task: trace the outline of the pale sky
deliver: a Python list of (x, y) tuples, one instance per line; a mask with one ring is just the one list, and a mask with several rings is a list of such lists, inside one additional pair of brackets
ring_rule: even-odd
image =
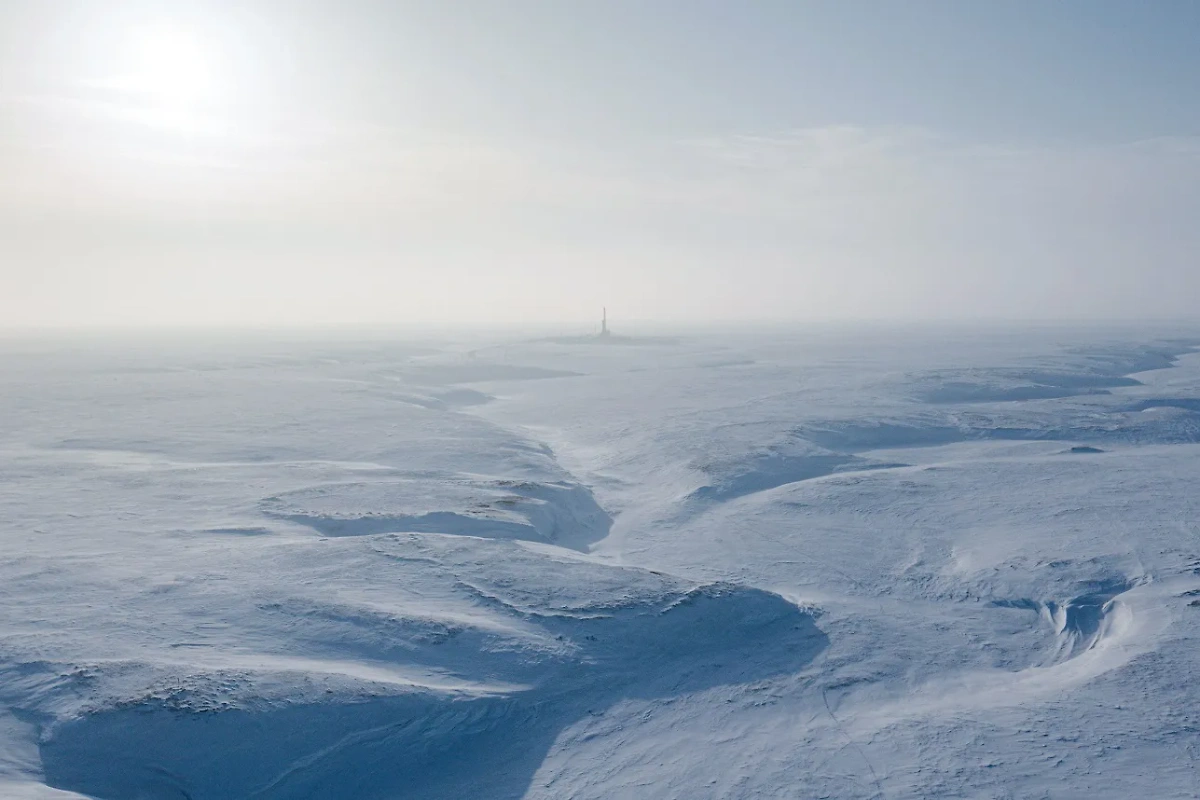
[(0, 0), (0, 327), (189, 325), (480, 324), (593, 322), (602, 304), (618, 319), (672, 321), (883, 319), (1193, 317), (1200, 291), (1200, 4), (1191, 0), (1011, 0), (460, 0), (275, 0), (202, 1)]

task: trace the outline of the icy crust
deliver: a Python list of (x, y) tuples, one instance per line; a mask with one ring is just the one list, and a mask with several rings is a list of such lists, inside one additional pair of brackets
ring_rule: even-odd
[(338, 796), (381, 797), (520, 797), (559, 729), (628, 697), (664, 698), (796, 672), (827, 646), (812, 614), (769, 592), (730, 584), (695, 584), (650, 572), (536, 554), (510, 543), (416, 534), (396, 535), (309, 545), (304, 556), (362, 571), (364, 558), (411, 588), (410, 601), (321, 603), (318, 588), (245, 607), (225, 620), (243, 633), (221, 637), (224, 642), (260, 639), (257, 650), (196, 642), (175, 665), (153, 660), (21, 661), (15, 652), (6, 657), (5, 700), (42, 727), (40, 752), (47, 785), (104, 798), (181, 797), (189, 798)]

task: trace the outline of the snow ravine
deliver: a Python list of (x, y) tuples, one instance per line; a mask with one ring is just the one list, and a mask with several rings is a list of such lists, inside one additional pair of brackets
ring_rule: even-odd
[(0, 355), (0, 799), (414, 798), (1178, 798), (1199, 796), (1200, 691), (1194, 687), (1200, 618), (1200, 331), (1129, 329), (1020, 331), (810, 330), (773, 334), (702, 334), (603, 347), (580, 339), (415, 342), (317, 339), (4, 342)]

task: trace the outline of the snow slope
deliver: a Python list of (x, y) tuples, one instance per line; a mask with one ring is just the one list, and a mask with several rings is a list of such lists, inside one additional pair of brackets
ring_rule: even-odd
[(1200, 547), (1195, 494), (1200, 464), (1200, 335), (1183, 329), (812, 330), (770, 334), (703, 334), (613, 348), (563, 339), (498, 342), (281, 339), (6, 343), (0, 356), (0, 542), (0, 796), (19, 798), (651, 798), (1196, 797), (1200, 787), (1194, 756), (1200, 700), (1191, 684), (1200, 624)]

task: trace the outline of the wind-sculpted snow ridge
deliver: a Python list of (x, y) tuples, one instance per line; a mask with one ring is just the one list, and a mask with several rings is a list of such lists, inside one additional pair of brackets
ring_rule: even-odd
[(266, 498), (261, 505), (268, 515), (306, 525), (327, 536), (353, 536), (402, 531), (426, 532), (545, 542), (584, 551), (588, 546), (606, 536), (612, 522), (585, 487), (567, 482), (543, 483), (519, 480), (485, 480), (451, 476), (427, 476), (400, 480), (327, 484)]
[[(690, 464), (700, 482), (685, 496), (706, 504), (725, 502), (799, 482), (864, 471), (905, 467), (905, 462), (884, 451), (934, 447), (980, 441), (1082, 441), (1090, 443), (1120, 442), (1187, 443), (1200, 441), (1200, 400), (1148, 398), (1132, 403), (1109, 399), (1109, 388), (1142, 386), (1132, 373), (1173, 365), (1181, 354), (1192, 351), (1191, 343), (1169, 342), (1161, 345), (1095, 348), (1035, 367), (934, 371), (911, 377), (905, 391), (916, 391), (922, 402), (895, 405), (886, 414), (823, 419), (809, 411), (809, 420), (765, 429), (761, 421), (721, 425), (722, 438), (710, 441), (707, 450)], [(1048, 414), (1044, 403), (1069, 398), (1088, 400), (1088, 404), (1056, 409)]]
[(1049, 667), (1086, 653), (1108, 640), (1124, 634), (1134, 622), (1132, 611), (1124, 599), (1128, 592), (1151, 582), (1135, 558), (1124, 556), (1107, 556), (1081, 559), (1063, 558), (1031, 564), (1027, 558), (1018, 558), (945, 581), (942, 585), (949, 596), (961, 600), (979, 598), (992, 608), (1015, 610), (1046, 637), (1045, 645), (1037, 651), (1030, 651), (1030, 667)]
[(1146, 398), (1130, 405), (1126, 410), (1130, 412), (1141, 412), (1152, 411), (1161, 409), (1176, 410), (1195, 413), (1200, 413), (1200, 398)]
[(884, 462), (805, 447), (799, 442), (800, 446), (772, 446), (739, 458), (699, 464), (699, 470), (712, 477), (713, 482), (699, 487), (690, 496), (696, 500), (710, 502), (722, 502), (802, 481), (843, 473), (900, 467), (905, 464)]
[(921, 376), (915, 383), (918, 397), (928, 403), (983, 403), (1063, 398), (1092, 394), (1109, 394), (1111, 389), (1142, 385), (1132, 374), (1174, 366), (1180, 354), (1188, 352), (1197, 344), (1193, 341), (1177, 341), (1139, 347), (1115, 347), (1091, 349), (1072, 354), (1083, 359), (1069, 364), (1038, 366), (1027, 368), (997, 368), (931, 372)]
[(991, 411), (952, 412), (937, 420), (932, 420), (922, 411), (908, 416), (898, 415), (890, 420), (816, 422), (797, 429), (795, 435), (836, 453), (878, 455), (877, 451), (903, 450), (972, 442), (1003, 441), (1088, 442), (1084, 447), (1102, 444), (1179, 444), (1200, 442), (1200, 412), (1188, 408), (1186, 398), (1167, 401), (1147, 401), (1128, 408), (1123, 406), (1066, 408), (1051, 416), (1038, 409), (1010, 408)]
[[(626, 699), (663, 700), (797, 672), (821, 652), (827, 641), (810, 613), (769, 592), (728, 584), (698, 585), (650, 572), (540, 556), (511, 543), (416, 534), (315, 542), (276, 565), (297, 581), (295, 593), (273, 585), (274, 601), (262, 597), (225, 623), (274, 639), (251, 655), (218, 642), (199, 643), (173, 666), (134, 661), (27, 661), (9, 669), (4, 699), (42, 729), (40, 751), (47, 784), (107, 800), (325, 797), (396, 798), (520, 798), (560, 730)], [(412, 586), (411, 596), (384, 609), (365, 598), (325, 606), (302, 597), (322, 592), (295, 570), (315, 562), (364, 573), (390, 573), (391, 580)], [(362, 666), (321, 671), (322, 651)]]
[(495, 400), (494, 396), (473, 389), (461, 388), (439, 389), (434, 388), (421, 391), (396, 391), (378, 390), (379, 395), (404, 403), (435, 411), (446, 411), (469, 408), (486, 404)]
[(414, 382), (420, 385), (451, 385), (503, 381), (522, 381), (557, 378), (577, 377), (580, 373), (574, 371), (513, 364), (481, 361), (440, 361), (413, 365), (400, 374), (404, 382)]
[[(945, 406), (957, 403), (973, 406), (967, 409), (948, 409), (939, 415), (922, 409), (884, 419), (862, 420), (836, 420), (809, 423), (795, 430), (795, 435), (836, 453), (859, 454), (874, 451), (936, 446), (975, 441), (1075, 441), (1129, 443), (1200, 443), (1200, 399), (1183, 397), (1169, 398), (1150, 397), (1133, 402), (1100, 402), (1050, 409), (1037, 403), (1012, 402), (1018, 398), (996, 395), (983, 396), (985, 390), (979, 387), (979, 394), (968, 400), (942, 401)], [(1168, 352), (1153, 351), (1155, 358), (1116, 360), (1115, 370), (1168, 360)], [(1126, 380), (1124, 376), (1088, 374), (1087, 379)], [(975, 404), (1000, 403), (986, 409)], [(1130, 386), (1141, 386), (1140, 382), (1131, 380)], [(1093, 393), (1075, 393), (1057, 398)], [(1090, 452), (1078, 448), (1073, 452)]]
[(1029, 610), (1035, 612), (1054, 634), (1055, 639), (1047, 664), (1058, 663), (1093, 648), (1117, 627), (1129, 623), (1131, 614), (1117, 596), (1131, 588), (1127, 582), (1120, 580), (1084, 588), (1087, 593), (1062, 601), (1037, 601), (1028, 599), (995, 601), (996, 606)]

